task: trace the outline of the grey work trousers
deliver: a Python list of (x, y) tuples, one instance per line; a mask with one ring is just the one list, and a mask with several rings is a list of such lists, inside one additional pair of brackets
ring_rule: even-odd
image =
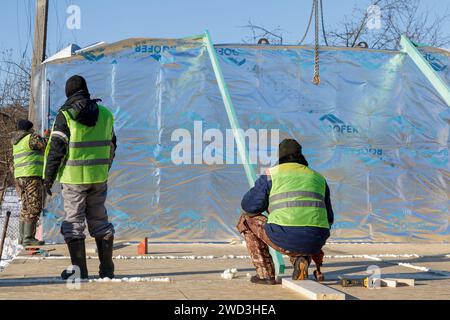
[(86, 239), (84, 231), (87, 223), (90, 235), (95, 238), (104, 238), (108, 236), (114, 235), (114, 227), (108, 220), (107, 211), (105, 205), (107, 194), (107, 183), (102, 183), (98, 184), (79, 185), (65, 184), (62, 185), (62, 193), (64, 204), (65, 218), (61, 226), (61, 232), (66, 242), (76, 239)]

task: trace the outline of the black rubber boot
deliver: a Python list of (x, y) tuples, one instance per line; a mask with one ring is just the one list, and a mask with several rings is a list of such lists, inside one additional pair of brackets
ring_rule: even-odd
[(24, 221), (19, 221), (19, 234), (18, 241), (21, 246), (23, 244), (24, 234)]
[(320, 267), (319, 267), (315, 270), (314, 271), (314, 276), (317, 282), (321, 282), (325, 281), (325, 279), (324, 274), (320, 271)]
[(294, 266), (294, 270), (292, 278), (294, 280), (307, 280), (308, 278), (308, 269), (311, 261), (311, 257), (307, 256), (299, 256), (295, 261)]
[[(88, 279), (88, 273), (86, 260), (86, 256), (85, 243), (84, 239), (74, 239), (67, 243), (71, 259), (72, 266), (77, 266), (80, 270), (80, 279)], [(65, 269), (61, 274), (61, 279), (66, 280), (75, 273), (75, 271), (69, 272)]]
[(114, 265), (112, 257), (113, 253), (113, 245), (114, 237), (112, 236), (105, 238), (96, 238), (96, 243), (100, 262), (99, 271), (99, 278), (107, 278), (114, 279)]
[(23, 239), (22, 244), (25, 246), (38, 246), (45, 245), (45, 241), (40, 241), (35, 238), (37, 223), (35, 222), (24, 222), (23, 225)]
[(251, 277), (250, 281), (255, 284), (272, 285), (276, 285), (277, 283), (275, 279), (263, 279), (261, 278), (257, 275)]

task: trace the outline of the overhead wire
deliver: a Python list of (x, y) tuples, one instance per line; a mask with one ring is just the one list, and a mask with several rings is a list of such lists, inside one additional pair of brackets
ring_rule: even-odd
[(61, 23), (59, 17), (59, 12), (57, 4), (56, 5), (56, 0), (49, 0), (53, 2), (53, 6), (55, 13), (56, 20), (55, 37), (55, 46), (56, 46), (55, 50), (56, 52), (62, 49), (62, 32)]
[(324, 20), (323, 5), (322, 1), (324, 0), (319, 0), (320, 2), (321, 21), (322, 23), (322, 30), (323, 36), (326, 46), (328, 46), (328, 42), (327, 40), (325, 28), (324, 24)]
[(314, 14), (314, 1), (316, 0), (313, 0), (313, 2), (310, 15), (309, 18), (308, 25), (307, 23), (307, 28), (304, 35), (301, 40), (300, 40), (298, 44), (301, 45), (303, 43), (306, 38), (306, 37), (309, 32), (310, 26), (311, 26), (312, 18)]

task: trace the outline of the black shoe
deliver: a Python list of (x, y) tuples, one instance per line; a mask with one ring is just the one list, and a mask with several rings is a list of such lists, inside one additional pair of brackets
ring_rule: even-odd
[(45, 245), (45, 241), (40, 241), (34, 237), (36, 233), (37, 223), (35, 222), (30, 222), (32, 223), (27, 222), (23, 222), (23, 232), (22, 245), (25, 246), (38, 246)]
[(294, 264), (294, 270), (292, 278), (294, 280), (307, 280), (308, 278), (308, 269), (310, 264), (311, 258), (307, 256), (298, 256)]
[[(86, 259), (85, 243), (84, 239), (74, 239), (67, 243), (71, 259), (72, 266), (77, 266), (80, 270), (80, 279), (88, 279), (88, 273)], [(65, 269), (61, 274), (61, 279), (66, 280), (75, 273), (75, 271), (69, 272)]]
[(114, 265), (112, 257), (113, 253), (113, 243), (115, 237), (111, 236), (106, 239), (104, 238), (96, 238), (96, 243), (100, 262), (99, 273), (100, 278), (107, 278), (114, 279)]
[(264, 279), (259, 278), (259, 276), (257, 275), (251, 277), (250, 282), (257, 284), (268, 285), (276, 285), (277, 283), (275, 279), (274, 278)]
[(319, 270), (315, 270), (314, 272), (314, 276), (317, 282), (321, 282), (325, 281), (325, 278), (323, 273)]

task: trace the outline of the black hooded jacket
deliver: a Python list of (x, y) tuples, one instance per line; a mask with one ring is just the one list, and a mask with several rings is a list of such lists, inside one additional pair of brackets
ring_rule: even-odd
[[(62, 111), (67, 111), (74, 120), (84, 125), (92, 127), (95, 126), (98, 120), (99, 110), (97, 103), (101, 100), (91, 99), (87, 91), (82, 90), (77, 92), (67, 99), (65, 103), (60, 109), (57, 115), (53, 129), (49, 152), (47, 158), (47, 162), (45, 172), (45, 181), (53, 184), (60, 166), (68, 152), (68, 146), (70, 139), (70, 130)], [(112, 139), (113, 147), (111, 151), (111, 157), (113, 160), (117, 146), (117, 141), (113, 128)]]

